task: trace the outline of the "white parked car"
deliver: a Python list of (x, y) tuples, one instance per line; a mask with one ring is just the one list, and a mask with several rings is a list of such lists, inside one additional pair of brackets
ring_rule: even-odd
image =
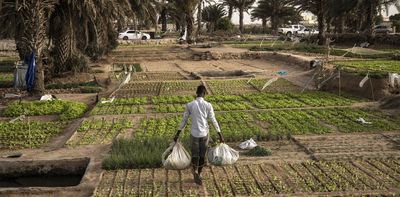
[(282, 34), (289, 36), (295, 35), (299, 32), (298, 31), (305, 29), (305, 26), (301, 25), (290, 25), (290, 26), (283, 28), (279, 28), (278, 31), (281, 35)]
[(304, 29), (297, 31), (297, 34), (301, 36), (307, 36), (319, 34), (319, 31), (315, 29), (311, 28), (304, 28)]
[(126, 30), (125, 32), (119, 33), (118, 38), (118, 39), (129, 40), (147, 40), (151, 38), (149, 34), (140, 32), (141, 31), (133, 30)]

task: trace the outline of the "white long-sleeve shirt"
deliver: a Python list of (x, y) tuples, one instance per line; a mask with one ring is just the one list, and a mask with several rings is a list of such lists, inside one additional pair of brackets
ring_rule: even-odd
[(209, 117), (213, 125), (217, 132), (220, 132), (220, 128), (216, 119), (212, 105), (201, 97), (197, 97), (197, 99), (187, 104), (186, 107), (182, 120), (178, 128), (178, 130), (182, 130), (184, 127), (186, 123), (189, 116), (190, 114), (191, 120), (191, 129), (190, 131), (192, 136), (198, 138), (205, 137), (208, 135), (209, 131), (208, 119)]

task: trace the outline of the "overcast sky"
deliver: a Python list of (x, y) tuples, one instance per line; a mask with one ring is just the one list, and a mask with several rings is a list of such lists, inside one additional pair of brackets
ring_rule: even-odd
[[(244, 20), (244, 24), (261, 24), (261, 21), (256, 21), (252, 22), (251, 19), (250, 15), (246, 13), (245, 12)], [(232, 18), (232, 22), (235, 24), (239, 24), (239, 13), (237, 12), (235, 12)], [(393, 15), (398, 13), (398, 12), (395, 6), (391, 6), (389, 9), (389, 15)], [(386, 13), (383, 13), (384, 16), (386, 16)], [(256, 4), (255, 5), (256, 7)]]

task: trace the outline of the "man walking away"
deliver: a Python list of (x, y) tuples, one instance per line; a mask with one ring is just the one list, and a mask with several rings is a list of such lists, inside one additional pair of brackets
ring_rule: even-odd
[(197, 98), (193, 101), (187, 104), (182, 120), (179, 126), (178, 131), (174, 138), (175, 143), (178, 139), (180, 134), (186, 123), (190, 114), (191, 122), (191, 127), (190, 131), (191, 137), (191, 144), (193, 173), (195, 182), (199, 185), (202, 185), (201, 173), (204, 166), (205, 162), (206, 153), (209, 140), (209, 132), (208, 117), (211, 121), (220, 138), (220, 142), (223, 144), (224, 140), (220, 130), (218, 123), (215, 117), (214, 111), (212, 105), (208, 102), (203, 99), (206, 93), (206, 89), (204, 85), (199, 85), (196, 92)]

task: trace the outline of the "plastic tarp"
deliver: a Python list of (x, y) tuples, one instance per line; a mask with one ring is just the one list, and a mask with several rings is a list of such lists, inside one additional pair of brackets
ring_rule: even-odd
[(25, 77), (27, 90), (28, 92), (32, 92), (34, 87), (35, 69), (36, 66), (35, 61), (35, 54), (33, 51), (29, 59), (27, 72)]
[(271, 85), (271, 84), (275, 82), (280, 78), (273, 78), (268, 81), (266, 83), (263, 87), (262, 90), (263, 90), (267, 87)]
[(13, 79), (14, 88), (26, 88), (26, 81), (25, 79), (28, 68), (28, 63), (26, 62), (22, 62), (22, 63), (18, 65), (14, 72), (14, 81)]
[(189, 154), (182, 145), (178, 142), (173, 142), (167, 150), (163, 153), (162, 158), (162, 162), (165, 169), (172, 170), (183, 170), (188, 168), (191, 164), (191, 158)]
[(367, 74), (366, 77), (362, 78), (364, 79), (359, 83), (359, 87), (362, 88), (368, 80), (369, 78), (369, 74)]
[(359, 117), (361, 118), (358, 118), (356, 121), (361, 124), (372, 124), (372, 122), (368, 122), (363, 118)]
[(213, 165), (219, 166), (226, 165), (231, 165), (235, 163), (239, 158), (239, 152), (233, 149), (226, 144), (222, 143), (220, 143), (220, 144), (212, 148), (208, 151), (208, 161)]
[(258, 145), (257, 144), (252, 138), (249, 140), (247, 140), (239, 144), (239, 148), (243, 149), (244, 150), (249, 150), (254, 148)]

